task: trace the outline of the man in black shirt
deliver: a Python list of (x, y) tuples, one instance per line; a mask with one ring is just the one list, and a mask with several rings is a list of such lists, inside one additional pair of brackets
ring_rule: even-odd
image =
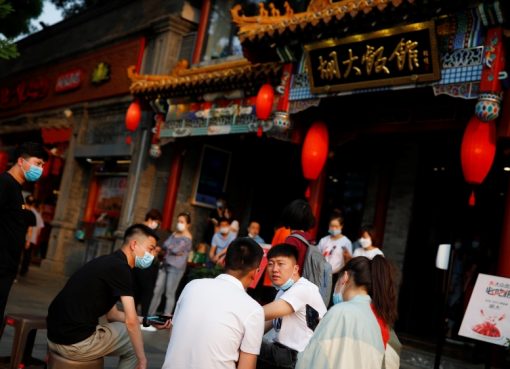
[[(146, 268), (151, 265), (154, 257), (152, 253), (159, 237), (150, 228), (142, 224), (136, 224), (125, 230), (123, 247), (109, 255), (99, 257), (86, 264), (73, 275), (49, 307), (47, 321), (47, 335), (49, 348), (62, 356), (75, 361), (90, 361), (107, 355), (120, 356), (118, 368), (125, 369), (147, 369), (147, 360), (145, 355), (140, 327), (141, 318), (137, 316), (132, 289), (132, 268)], [(98, 319), (105, 315), (108, 323), (100, 324)], [(120, 300), (123, 306), (123, 311), (119, 311), (115, 305)], [(169, 328), (170, 320), (165, 324), (156, 328)]]
[(22, 185), (27, 181), (37, 181), (41, 176), (44, 163), (48, 156), (42, 145), (34, 143), (24, 143), (18, 147), (15, 164), (7, 171), (0, 174), (0, 318), (3, 319), (9, 293), (16, 275), (22, 251), (25, 246), (28, 226), (35, 225), (35, 217), (31, 211), (26, 209), (22, 193)]

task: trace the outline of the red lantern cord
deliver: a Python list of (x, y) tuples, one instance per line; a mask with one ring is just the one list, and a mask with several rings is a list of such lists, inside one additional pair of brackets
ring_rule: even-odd
[(305, 197), (308, 201), (310, 199), (311, 195), (311, 190), (310, 185), (308, 185), (306, 190), (305, 193)]
[(469, 198), (469, 205), (470, 207), (474, 207), (476, 203), (476, 200), (474, 191), (472, 191)]

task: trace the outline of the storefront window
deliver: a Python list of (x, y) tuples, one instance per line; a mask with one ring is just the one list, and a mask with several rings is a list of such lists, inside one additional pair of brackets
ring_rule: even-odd
[(99, 187), (98, 196), (95, 209), (95, 213), (97, 217), (94, 233), (94, 237), (111, 237), (114, 230), (116, 229), (122, 205), (123, 198), (127, 187), (127, 177), (123, 176), (115, 176), (107, 177), (99, 178)]
[(203, 57), (203, 61), (208, 61), (225, 58), (232, 56), (242, 56), (242, 50), (240, 42), (236, 34), (236, 30), (231, 18), (230, 10), (237, 2), (233, 0), (215, 0), (212, 7), (209, 22), (205, 52)]

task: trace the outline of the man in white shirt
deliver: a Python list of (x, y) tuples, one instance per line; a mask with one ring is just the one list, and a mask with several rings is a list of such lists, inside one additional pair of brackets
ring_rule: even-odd
[(263, 255), (262, 248), (254, 241), (248, 238), (239, 238), (229, 245), (225, 258), (225, 273), (214, 279), (200, 279), (190, 282), (183, 291), (176, 306), (171, 337), (162, 369), (251, 369), (255, 369), (264, 330), (264, 312), (261, 306), (245, 292), (254, 278)]
[(268, 262), (267, 269), (272, 283), (278, 290), (275, 301), (264, 306), (264, 311), (266, 322), (266, 330), (273, 328), (276, 334), (271, 342), (264, 340), (262, 344), (259, 360), (262, 368), (294, 368), (297, 358), (297, 353), (304, 350), (313, 334), (315, 328), (327, 310), (317, 286), (301, 276), (297, 262), (298, 252), (294, 246), (286, 244), (281, 244), (273, 247), (267, 254)]

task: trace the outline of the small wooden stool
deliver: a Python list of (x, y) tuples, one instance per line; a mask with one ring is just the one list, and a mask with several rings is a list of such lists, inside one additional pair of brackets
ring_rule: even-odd
[(18, 369), (24, 358), (24, 355), (30, 355), (31, 357), (36, 331), (29, 340), (29, 336), (32, 331), (39, 329), (46, 329), (46, 318), (42, 316), (19, 314), (9, 314), (6, 315), (1, 329), (0, 336), (2, 335), (6, 326), (11, 326), (15, 329), (9, 368), (12, 369)]
[(89, 361), (76, 361), (70, 360), (61, 356), (53, 351), (49, 350), (48, 355), (48, 369), (103, 369), (104, 363), (104, 358), (99, 358), (95, 360)]

